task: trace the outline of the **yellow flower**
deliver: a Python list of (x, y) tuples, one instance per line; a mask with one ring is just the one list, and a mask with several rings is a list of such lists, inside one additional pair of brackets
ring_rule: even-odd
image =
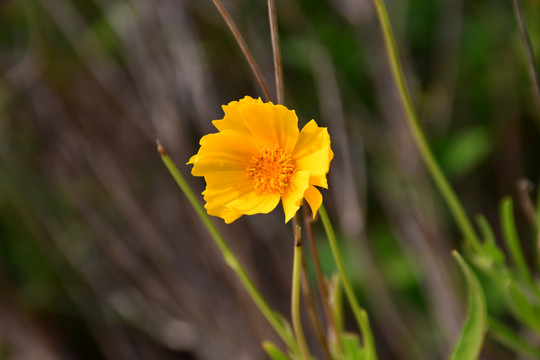
[(313, 119), (299, 132), (298, 119), (295, 112), (281, 105), (275, 105), (247, 96), (239, 101), (234, 101), (223, 107), (224, 119), (212, 121), (219, 132), (206, 135), (201, 139), (199, 152), (190, 159), (188, 164), (193, 164), (192, 175), (197, 176), (204, 176), (207, 186), (203, 193), (206, 203), (205, 207), (210, 215), (221, 217), (229, 224), (241, 216), (270, 212), (282, 201), (286, 223), (294, 216), (305, 198), (315, 215), (322, 203), (322, 195), (314, 186), (328, 188), (326, 176), (333, 154), (330, 145), (330, 138), (326, 128), (320, 128)]

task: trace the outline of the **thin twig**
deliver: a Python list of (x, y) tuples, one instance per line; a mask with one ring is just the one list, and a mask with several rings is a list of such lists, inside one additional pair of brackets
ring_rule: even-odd
[(529, 35), (523, 14), (523, 11), (519, 0), (513, 0), (513, 3), (516, 17), (519, 27), (520, 33), (527, 58), (527, 62), (531, 84), (534, 102), (538, 117), (537, 116), (537, 120), (540, 121), (540, 88), (534, 53)]
[(316, 310), (312, 287), (310, 283), (307, 275), (307, 271), (305, 259), (303, 257), (302, 262), (302, 267), (301, 286), (302, 292), (306, 306), (307, 311), (311, 321), (314, 327), (315, 332), (320, 343), (324, 351), (326, 356), (329, 360), (333, 360), (328, 344), (328, 342), (319, 317)]
[(283, 72), (282, 59), (280, 45), (276, 11), (275, 0), (268, 0), (268, 6), (270, 27), (273, 53), (274, 65), (275, 77), (277, 100), (277, 104), (284, 104), (284, 93)]
[(535, 229), (538, 227), (538, 220), (536, 216), (536, 212), (530, 196), (530, 194), (533, 188), (533, 184), (526, 179), (522, 178), (517, 181), (516, 186), (518, 194), (518, 199), (525, 217), (531, 226)]
[(304, 223), (307, 237), (311, 251), (314, 264), (317, 282), (323, 306), (326, 316), (328, 322), (331, 339), (333, 338), (337, 344), (339, 353), (343, 355), (343, 348), (340, 337), (338, 335), (336, 323), (334, 316), (329, 303), (329, 297), (327, 288), (325, 283), (316, 243), (314, 237), (312, 226), (308, 212), (307, 206), (303, 206)]
[(274, 101), (271, 95), (265, 80), (255, 60), (242, 36), (233, 20), (228, 12), (220, 0), (212, 0), (223, 18), (227, 24), (250, 66), (262, 90), (267, 101)]

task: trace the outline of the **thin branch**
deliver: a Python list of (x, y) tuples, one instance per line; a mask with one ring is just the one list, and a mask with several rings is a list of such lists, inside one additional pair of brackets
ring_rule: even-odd
[(529, 223), (535, 230), (538, 226), (538, 220), (536, 216), (536, 211), (531, 199), (530, 194), (533, 188), (533, 184), (526, 179), (522, 178), (517, 181), (516, 185), (518, 196), (519, 202), (522, 208), (523, 213), (526, 219)]
[(282, 60), (277, 19), (276, 11), (275, 0), (268, 0), (268, 7), (270, 24), (271, 38), (272, 42), (273, 54), (275, 77), (277, 98), (277, 104), (284, 104), (284, 94), (283, 71)]
[(326, 356), (329, 360), (333, 360), (328, 344), (321, 322), (316, 310), (314, 298), (312, 288), (307, 275), (307, 268), (306, 263), (304, 257), (302, 260), (302, 268), (301, 285), (302, 293), (308, 314), (312, 323), (314, 327), (315, 332), (320, 343), (324, 351)]
[(223, 18), (227, 24), (242, 51), (252, 70), (262, 90), (267, 101), (272, 101), (273, 99), (271, 95), (267, 85), (262, 74), (247, 45), (238, 29), (230, 15), (220, 0), (212, 0)]
[(343, 354), (344, 350), (341, 341), (341, 339), (338, 334), (336, 322), (329, 303), (329, 297), (327, 288), (325, 283), (317, 247), (314, 237), (312, 226), (309, 213), (307, 206), (303, 206), (304, 223), (309, 244), (311, 251), (314, 264), (316, 277), (323, 306), (329, 327), (331, 339), (335, 340), (337, 344), (339, 353)]
[(514, 9), (516, 18), (519, 26), (520, 33), (525, 51), (526, 53), (528, 69), (532, 90), (532, 94), (534, 101), (538, 117), (537, 120), (540, 121), (540, 88), (534, 53), (531, 42), (528, 32), (524, 17), (522, 8), (519, 0), (513, 0)]

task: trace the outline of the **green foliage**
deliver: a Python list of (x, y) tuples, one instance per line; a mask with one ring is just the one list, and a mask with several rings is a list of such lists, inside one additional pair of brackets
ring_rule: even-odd
[(488, 129), (484, 127), (473, 127), (446, 139), (443, 145), (438, 149), (441, 165), (447, 174), (452, 177), (460, 177), (468, 173), (485, 160), (487, 156), (492, 152), (493, 144)]
[[(532, 280), (529, 268), (525, 261), (523, 250), (517, 231), (514, 216), (512, 200), (507, 197), (500, 202), (500, 221), (504, 239), (512, 260), (512, 264), (506, 264), (502, 251), (495, 242), (493, 231), (485, 218), (480, 216), (477, 220), (484, 242), (480, 248), (472, 251), (471, 256), (476, 265), (490, 278), (492, 285), (497, 289), (495, 293), (503, 299), (506, 306), (507, 311), (514, 315), (521, 325), (528, 327), (534, 333), (540, 336), (540, 292), (536, 283)], [(493, 324), (492, 331), (493, 337), (506, 346), (523, 353), (532, 353), (531, 345), (512, 329), (497, 320), (492, 316), (489, 322)]]
[(266, 352), (271, 359), (274, 360), (290, 360), (290, 358), (276, 346), (272, 343), (268, 341), (264, 341), (266, 342), (263, 342), (263, 347)]
[(357, 334), (350, 333), (346, 333), (341, 336), (345, 354), (344, 359), (351, 360), (367, 360), (367, 352), (362, 349), (361, 342)]
[(482, 288), (477, 278), (472, 270), (458, 253), (454, 252), (454, 254), (466, 279), (469, 293), (469, 302), (467, 319), (459, 339), (450, 357), (451, 360), (473, 360), (478, 359), (482, 346), (487, 327), (487, 313), (486, 304)]
[(523, 286), (513, 281), (508, 284), (508, 290), (511, 309), (519, 320), (537, 334), (540, 334), (540, 305), (538, 302), (538, 292), (532, 292), (532, 289)]
[(517, 269), (520, 279), (530, 284), (533, 282), (525, 260), (514, 220), (512, 200), (509, 197), (502, 200), (500, 208), (500, 214), (503, 233), (504, 231), (504, 239), (513, 261)]
[(540, 358), (540, 350), (537, 345), (531, 343), (515, 332), (515, 330), (510, 328), (499, 321), (492, 317), (489, 317), (489, 329), (491, 336), (504, 345), (509, 348), (519, 353), (531, 356), (535, 358)]

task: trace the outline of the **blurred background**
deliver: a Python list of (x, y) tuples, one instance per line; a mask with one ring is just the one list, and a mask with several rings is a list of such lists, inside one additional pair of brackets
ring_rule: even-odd
[[(263, 97), (236, 43), (211, 0), (3, 0), (0, 9), (0, 359), (265, 359), (260, 343), (266, 339), (281, 344), (233, 274), (156, 153), (155, 140), (159, 139), (198, 194), (203, 189), (205, 180), (189, 176), (190, 168), (183, 165), (198, 149), (199, 137), (214, 130), (210, 121), (222, 117), (221, 105), (246, 96)], [(296, 110), (302, 126), (312, 118), (330, 130), (335, 155), (329, 176), (330, 190), (322, 192), (358, 292), (371, 317), (380, 359), (445, 359), (464, 321), (467, 296), (463, 280), (449, 251), (462, 248), (461, 237), (424, 167), (409, 132), (385, 56), (379, 25), (370, 0), (278, 0), (278, 16), (284, 62), (286, 105)], [(414, 101), (430, 143), (470, 216), (482, 212), (498, 231), (498, 202), (503, 195), (517, 196), (516, 183), (521, 178), (537, 184), (540, 122), (531, 94), (523, 48), (510, 1), (388, 0), (387, 4)], [(271, 306), (289, 316), (290, 276), (292, 265), (292, 234), (280, 207), (270, 214), (244, 217), (230, 225), (215, 221)], [(273, 90), (273, 67), (266, 1), (224, 0)], [(534, 49), (540, 48), (540, 2), (522, 2)], [(484, 359), (521, 359), (488, 336), (482, 355)], [(329, 276), (335, 269), (319, 223), (314, 224), (325, 271)], [(506, 320), (499, 296), (485, 287), (490, 313)], [(516, 220), (523, 239), (531, 240), (531, 230), (517, 200)], [(314, 354), (323, 355), (308, 330)], [(533, 241), (524, 244), (530, 255), (534, 249)]]

